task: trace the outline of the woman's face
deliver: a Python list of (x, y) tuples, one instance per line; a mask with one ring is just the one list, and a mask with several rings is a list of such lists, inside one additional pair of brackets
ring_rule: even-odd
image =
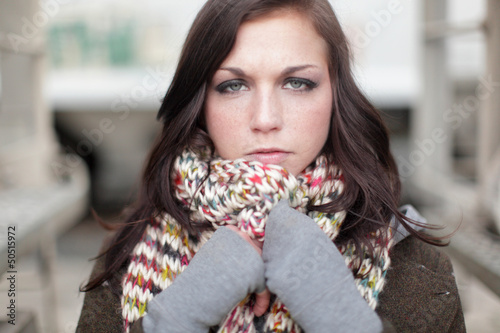
[(327, 44), (316, 32), (309, 19), (295, 11), (278, 11), (257, 19), (246, 22), (240, 26), (234, 47), (214, 76), (208, 88), (205, 104), (205, 116), (208, 132), (215, 145), (216, 153), (223, 158), (233, 160), (239, 158), (270, 164), (280, 165), (296, 176), (304, 170), (319, 154), (326, 140), (329, 130), (332, 106), (332, 91), (327, 58), (328, 53)]

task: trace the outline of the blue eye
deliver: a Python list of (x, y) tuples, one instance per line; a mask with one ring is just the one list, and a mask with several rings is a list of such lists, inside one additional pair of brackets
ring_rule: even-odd
[(287, 89), (303, 91), (308, 91), (313, 89), (317, 87), (316, 83), (306, 79), (298, 78), (288, 78), (285, 83), (284, 88)]
[(244, 83), (239, 80), (231, 80), (222, 83), (217, 86), (216, 89), (219, 93), (230, 93), (247, 90), (249, 89), (244, 85)]
[(289, 81), (289, 85), (294, 89), (298, 89), (302, 87), (305, 83), (301, 81), (297, 80), (291, 80), (293, 81)]
[(242, 90), (240, 89), (244, 86), (240, 83), (238, 82), (234, 82), (236, 83), (233, 83), (226, 88), (229, 89), (232, 91), (237, 91)]

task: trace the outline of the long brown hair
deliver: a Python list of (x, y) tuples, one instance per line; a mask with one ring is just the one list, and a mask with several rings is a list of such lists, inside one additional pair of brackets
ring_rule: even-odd
[(408, 225), (409, 221), (397, 209), (399, 204), (401, 187), (396, 164), (390, 152), (388, 132), (378, 112), (361, 92), (353, 79), (349, 47), (345, 36), (330, 4), (325, 0), (209, 0), (197, 15), (185, 42), (177, 69), (157, 116), (164, 126), (150, 153), (144, 170), (138, 199), (135, 206), (105, 252), (105, 271), (90, 281), (82, 290), (89, 291), (109, 280), (128, 263), (131, 251), (141, 238), (148, 223), (157, 214), (167, 212), (194, 236), (202, 227), (191, 222), (185, 209), (176, 201), (170, 176), (175, 159), (185, 147), (198, 148), (213, 145), (204, 127), (203, 110), (206, 88), (212, 77), (233, 47), (240, 24), (276, 10), (296, 10), (310, 18), (315, 28), (329, 46), (329, 67), (334, 99), (330, 129), (323, 151), (331, 162), (335, 162), (343, 171), (345, 186), (343, 194), (330, 204), (313, 208), (324, 212), (343, 210), (348, 212), (336, 244), (343, 244), (352, 240), (358, 249), (364, 244), (371, 250), (368, 238), (369, 233), (383, 226), (387, 227), (393, 215), (411, 234), (430, 243), (437, 241), (415, 231)]

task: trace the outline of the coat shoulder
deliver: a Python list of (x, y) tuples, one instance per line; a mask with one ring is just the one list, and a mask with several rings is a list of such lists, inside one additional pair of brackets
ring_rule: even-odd
[[(76, 331), (78, 333), (95, 332), (118, 333), (122, 333), (124, 329), (123, 321), (121, 313), (122, 312), (120, 298), (116, 288), (120, 288), (120, 280), (124, 272), (118, 272), (112, 280), (108, 281), (92, 290), (85, 292), (84, 302)], [(98, 257), (95, 263), (91, 274), (90, 279), (93, 279), (105, 271), (105, 255)], [(131, 332), (142, 332), (140, 321), (131, 327)], [(103, 243), (100, 254), (107, 248), (110, 238), (107, 238)], [(112, 283), (115, 288), (110, 287)]]
[(412, 237), (408, 237), (393, 248), (390, 254), (391, 266), (386, 275), (386, 285), (379, 298), (379, 304), (377, 311), (380, 316), (391, 323), (397, 331), (426, 332), (466, 332), (460, 300), (451, 262), (447, 255), (437, 248)]

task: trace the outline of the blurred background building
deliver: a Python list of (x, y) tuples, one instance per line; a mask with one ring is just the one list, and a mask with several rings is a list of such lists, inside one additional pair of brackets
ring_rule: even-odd
[[(71, 332), (75, 330), (83, 298), (77, 288), (87, 278), (93, 264), (86, 260), (97, 254), (105, 233), (89, 215), (89, 207), (94, 208), (101, 216), (114, 220), (121, 209), (133, 200), (145, 156), (160, 127), (154, 118), (174, 72), (179, 52), (192, 20), (205, 1), (144, 0), (140, 2), (111, 0), (0, 0), (0, 228), (0, 273), (7, 272), (7, 226), (16, 226), (17, 263), (17, 308), (26, 327), (41, 332)], [(500, 332), (500, 235), (500, 136), (500, 67), (500, 0), (430, 0), (422, 1), (400, 0), (355, 1), (331, 0), (340, 20), (351, 41), (357, 81), (368, 96), (383, 113), (391, 130), (393, 151), (399, 166), (406, 201), (415, 204), (432, 223), (448, 225), (447, 232), (460, 228), (447, 251), (455, 262), (469, 332)], [(0, 305), (8, 303), (5, 280), (0, 286)], [(0, 317), (0, 331), (7, 327)]]

